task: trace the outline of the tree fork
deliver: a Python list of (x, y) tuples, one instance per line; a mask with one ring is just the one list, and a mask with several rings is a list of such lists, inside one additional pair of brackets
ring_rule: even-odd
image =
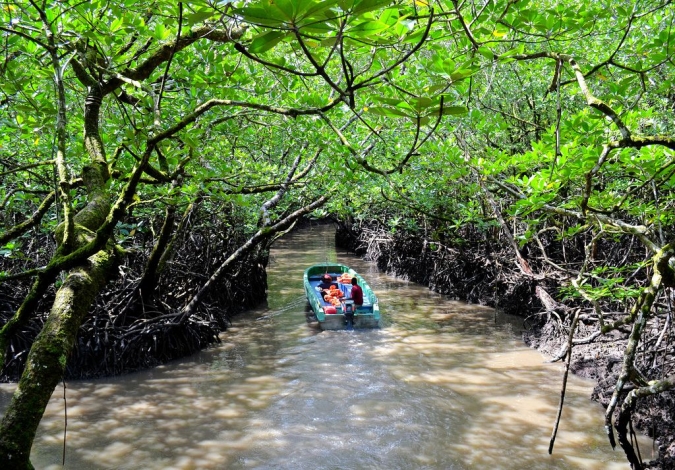
[(144, 273), (139, 285), (140, 294), (143, 302), (147, 302), (150, 299), (157, 284), (157, 279), (160, 272), (159, 268), (161, 260), (165, 253), (170, 247), (170, 239), (175, 223), (176, 208), (173, 204), (166, 208), (165, 215), (165, 219), (160, 232), (160, 235), (152, 251), (145, 268)]

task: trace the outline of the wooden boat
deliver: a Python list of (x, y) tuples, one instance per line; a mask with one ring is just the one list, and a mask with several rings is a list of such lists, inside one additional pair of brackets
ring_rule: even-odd
[[(304, 286), (309, 304), (322, 330), (334, 330), (352, 326), (356, 328), (378, 328), (380, 321), (380, 312), (377, 298), (364, 279), (348, 266), (336, 263), (324, 263), (311, 266), (304, 271)], [(326, 300), (323, 292), (318, 286), (322, 278), (326, 273), (331, 275), (333, 288), (343, 294), (334, 296), (340, 298), (338, 302), (333, 301), (335, 305), (331, 304), (332, 297)], [(348, 280), (355, 276), (363, 292), (364, 304), (360, 307), (355, 309), (352, 301), (348, 300), (351, 296), (351, 282)], [(353, 308), (353, 318), (351, 314)]]

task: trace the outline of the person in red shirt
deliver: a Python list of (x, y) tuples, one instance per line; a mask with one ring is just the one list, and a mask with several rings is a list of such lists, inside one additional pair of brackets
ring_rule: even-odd
[(363, 304), (363, 292), (361, 288), (358, 284), (357, 278), (355, 276), (351, 281), (352, 286), (351, 291), (351, 298), (354, 302), (355, 306), (355, 309), (361, 307)]
[(357, 309), (362, 306), (363, 302), (363, 292), (360, 286), (359, 287), (355, 276), (351, 280), (351, 285), (352, 283), (350, 298), (353, 302), (353, 310), (349, 313), (345, 313), (345, 316), (347, 328), (349, 330), (353, 329), (354, 314)]

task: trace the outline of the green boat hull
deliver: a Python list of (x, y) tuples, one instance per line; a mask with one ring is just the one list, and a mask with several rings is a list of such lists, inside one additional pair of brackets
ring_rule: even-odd
[(336, 330), (345, 329), (347, 322), (347, 318), (344, 313), (341, 306), (335, 307), (337, 314), (327, 314), (324, 309), (328, 305), (322, 300), (321, 293), (316, 290), (316, 285), (325, 273), (331, 274), (334, 279), (341, 274), (347, 273), (358, 279), (358, 284), (363, 289), (364, 305), (355, 311), (353, 318), (353, 327), (357, 329), (362, 328), (378, 328), (380, 324), (380, 312), (377, 298), (367, 283), (361, 276), (348, 266), (337, 263), (324, 263), (311, 266), (304, 271), (304, 286), (308, 301), (320, 327), (324, 330)]

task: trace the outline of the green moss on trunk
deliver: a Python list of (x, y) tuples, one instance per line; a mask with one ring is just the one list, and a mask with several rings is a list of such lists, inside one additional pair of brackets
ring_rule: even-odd
[(43, 329), (36, 339), (28, 357), (26, 367), (8, 409), (0, 426), (0, 469), (21, 469), (32, 468), (29, 458), (34, 436), (45, 409), (55, 388), (63, 376), (68, 357), (72, 350), (81, 324), (96, 296), (105, 283), (113, 265), (112, 255), (102, 250), (88, 259), (85, 265), (72, 270), (57, 293), (52, 309)]

